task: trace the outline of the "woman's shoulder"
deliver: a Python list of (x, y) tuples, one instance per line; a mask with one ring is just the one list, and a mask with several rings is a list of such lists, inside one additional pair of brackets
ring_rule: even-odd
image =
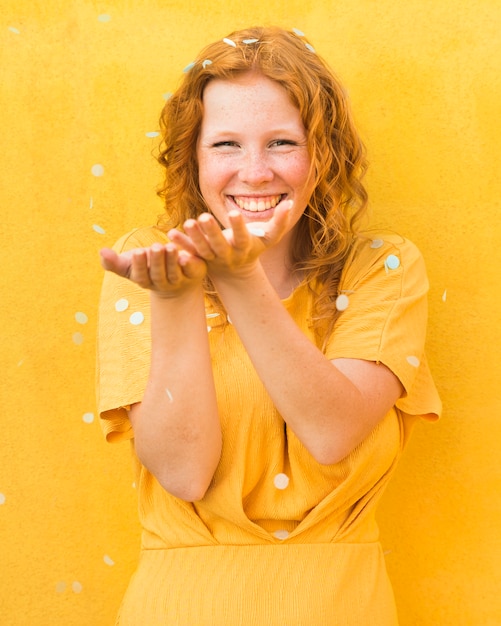
[(146, 226), (133, 229), (120, 237), (113, 246), (113, 249), (118, 253), (137, 248), (143, 248), (148, 247), (156, 243), (160, 243), (164, 244), (168, 242), (168, 238), (165, 232), (161, 230), (158, 226)]

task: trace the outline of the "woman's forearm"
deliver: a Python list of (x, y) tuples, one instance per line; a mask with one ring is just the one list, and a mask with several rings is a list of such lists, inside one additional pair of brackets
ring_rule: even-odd
[[(336, 367), (322, 353), (302, 332), (288, 313), (259, 264), (255, 271), (244, 278), (226, 276), (222, 279), (215, 277), (214, 282), (236, 329), (260, 377), (277, 409), (292, 430), (319, 463), (329, 464), (341, 460), (362, 441), (390, 408), (401, 391), (398, 383), (387, 369), (389, 387), (384, 389), (382, 395), (386, 394), (386, 400), (369, 395)], [(371, 369), (370, 374), (376, 372), (377, 377), (385, 373), (381, 370)], [(375, 381), (376, 387), (380, 380), (386, 385), (384, 377)], [(360, 362), (354, 366), (366, 367), (364, 363)], [(369, 365), (379, 368), (375, 363)]]
[(142, 402), (130, 408), (130, 415), (134, 430), (136, 451), (141, 462), (152, 472), (167, 491), (185, 500), (192, 501), (201, 499), (209, 485), (219, 460), (221, 451), (221, 433), (208, 342), (203, 291), (201, 286), (179, 297), (165, 298), (151, 293), (151, 321), (152, 351), (149, 381)]

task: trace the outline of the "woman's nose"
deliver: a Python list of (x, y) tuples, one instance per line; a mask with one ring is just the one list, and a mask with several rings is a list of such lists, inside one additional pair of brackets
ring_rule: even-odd
[(243, 182), (253, 186), (256, 186), (272, 180), (274, 175), (266, 154), (264, 154), (260, 151), (251, 151), (243, 156), (239, 171), (239, 179)]

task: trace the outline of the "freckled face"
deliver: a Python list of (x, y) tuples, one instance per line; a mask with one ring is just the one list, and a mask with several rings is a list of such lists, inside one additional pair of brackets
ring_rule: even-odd
[(224, 227), (228, 227), (227, 213), (232, 210), (239, 210), (247, 222), (266, 221), (272, 217), (274, 209), (279, 203), (288, 200), (293, 200), (291, 231), (303, 213), (314, 189), (314, 182), (310, 172), (311, 159), (308, 152), (306, 131), (297, 108), (292, 104), (285, 89), (278, 83), (258, 74), (250, 73), (231, 80), (213, 80), (206, 87), (203, 98), (204, 112), (197, 147), (200, 189), (211, 211)]

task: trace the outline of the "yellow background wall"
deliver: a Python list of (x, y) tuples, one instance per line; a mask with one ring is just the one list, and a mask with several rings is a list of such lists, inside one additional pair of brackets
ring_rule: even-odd
[(154, 193), (161, 174), (151, 155), (163, 96), (174, 88), (183, 70), (200, 46), (237, 28), (260, 22), (303, 29), (348, 85), (358, 121), (368, 144), (372, 165), (369, 181), (375, 223), (391, 226), (414, 240), (426, 257), (431, 283), (428, 353), (445, 406), (442, 422), (418, 425), (398, 473), (381, 506), (382, 536), (404, 626), (492, 626), (501, 624), (500, 564), (501, 556), (500, 383), (501, 311), (501, 182), (501, 6), (498, 0), (315, 0), (257, 0), (250, 2), (155, 0), (2, 0), (0, 7), (1, 231), (1, 363), (2, 385), (0, 447), (0, 624), (8, 626), (110, 626), (138, 553), (138, 529), (127, 445), (109, 446), (102, 441), (95, 413), (93, 381), (97, 300), (102, 276), (96, 251), (133, 227), (153, 222), (162, 208)]

